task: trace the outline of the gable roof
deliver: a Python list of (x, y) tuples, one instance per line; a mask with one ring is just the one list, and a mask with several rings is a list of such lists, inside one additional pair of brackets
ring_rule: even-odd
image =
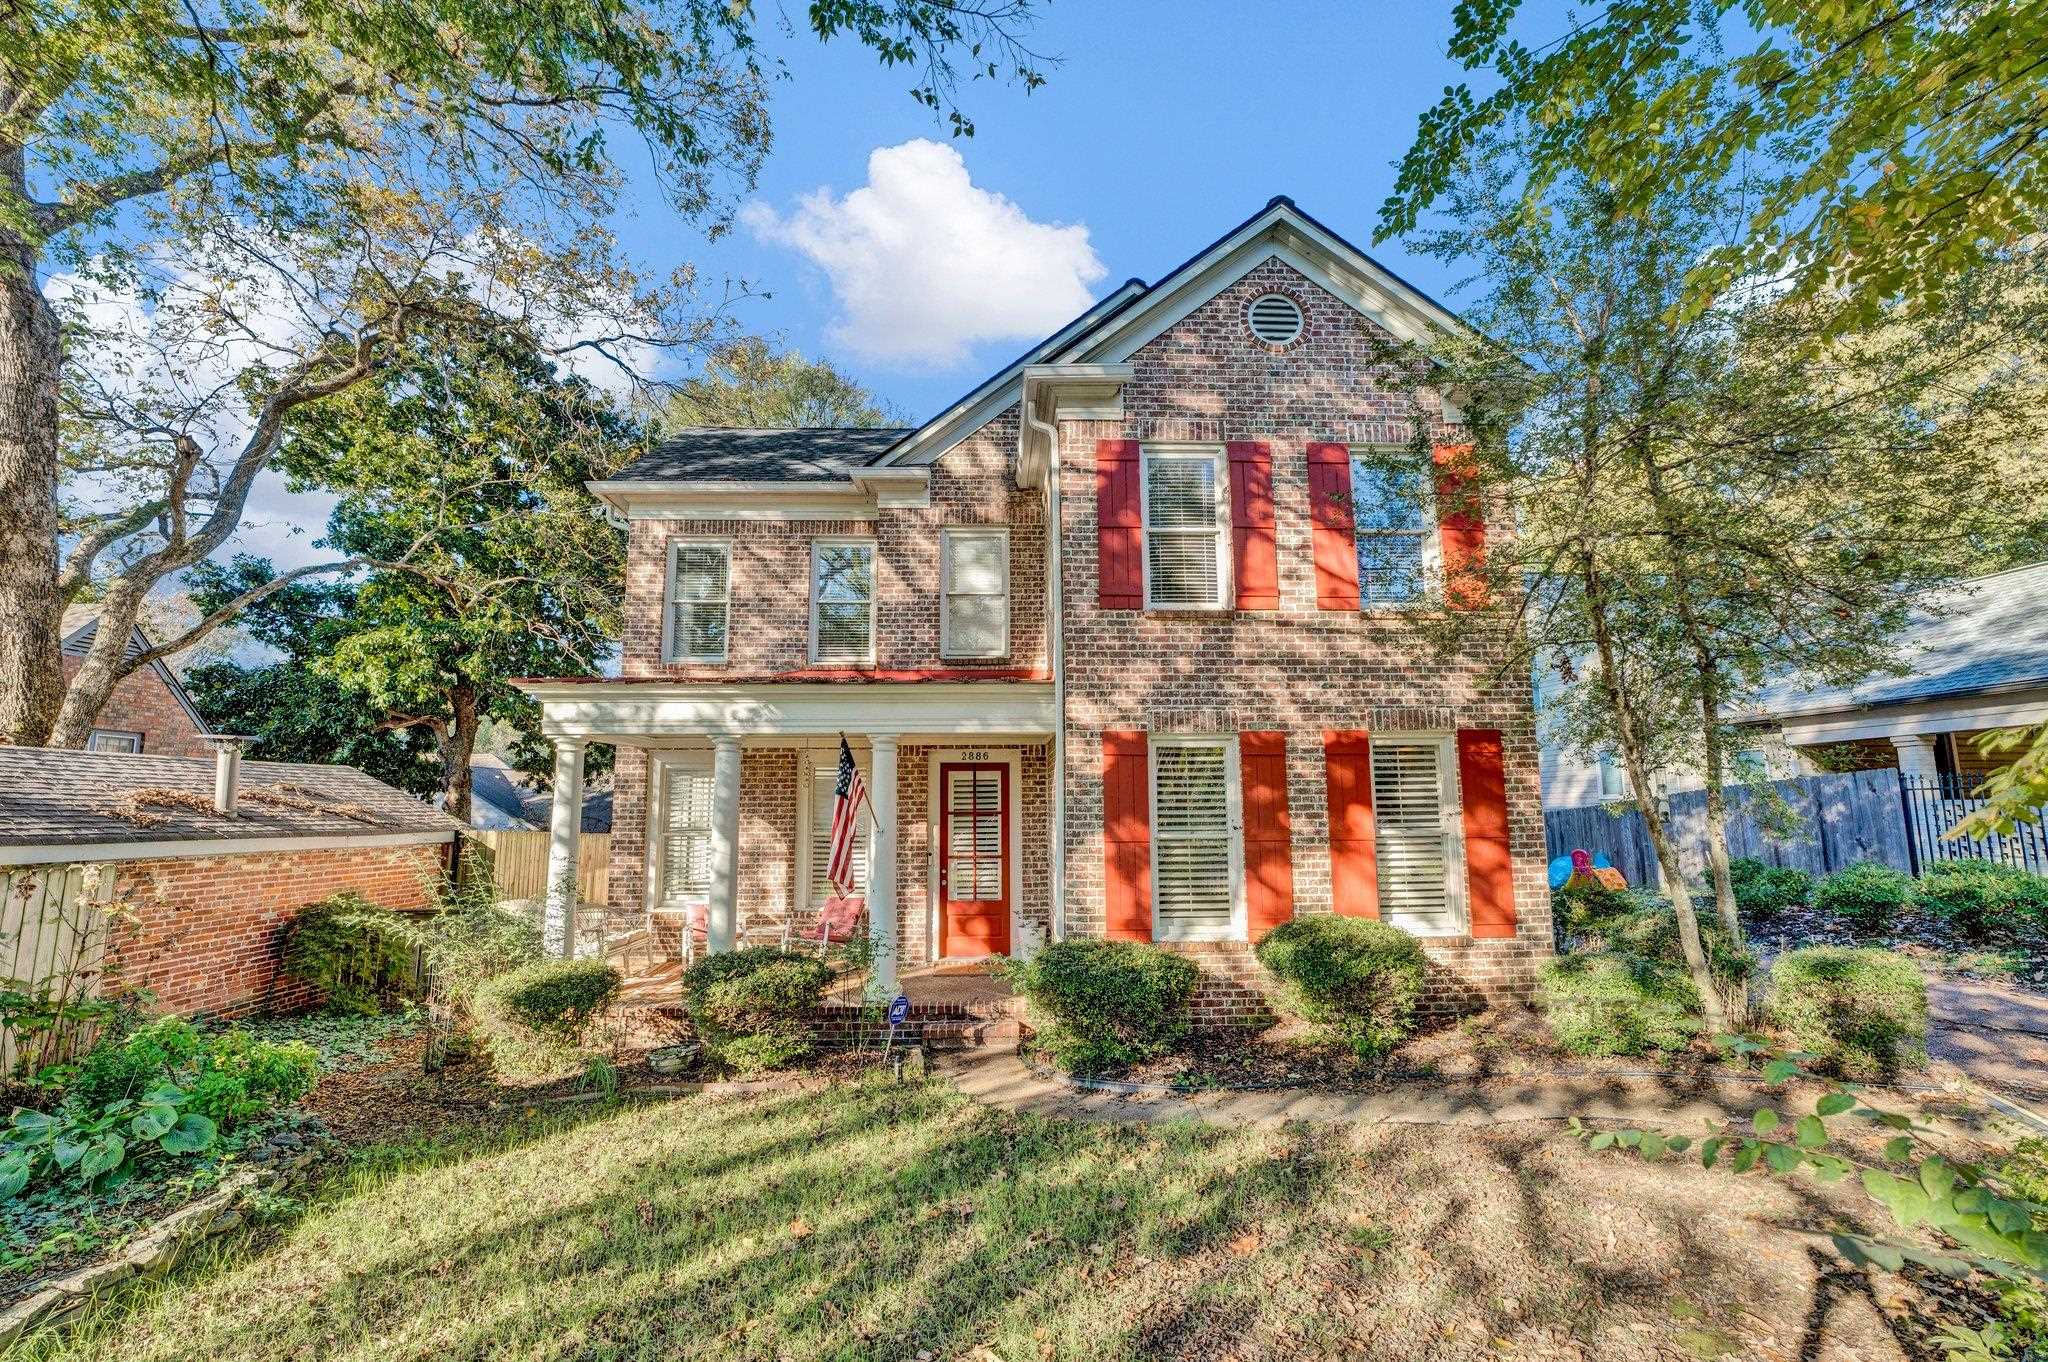
[[(82, 658), (88, 653), (97, 634), (100, 618), (98, 610), (94, 606), (73, 604), (65, 609), (61, 626), (65, 631), (60, 647), (64, 656)], [(148, 663), (201, 735), (213, 733), (175, 673), (160, 657)], [(153, 646), (138, 622), (132, 629), (123, 656), (131, 659)]]
[[(240, 769), (241, 800), (233, 817), (211, 811), (216, 764), (212, 759), (0, 746), (0, 862), (7, 860), (6, 848), (318, 838), (416, 838), (418, 834), (455, 834), (462, 825), (427, 805), (351, 766), (245, 760)], [(161, 804), (142, 802), (138, 819), (113, 812), (121, 800), (139, 790), (173, 791), (187, 799)], [(279, 791), (286, 799), (317, 806), (300, 809), (247, 797), (266, 790)]]
[(909, 428), (846, 428), (824, 427), (781, 429), (710, 427), (685, 427), (665, 439), (648, 452), (610, 476), (609, 481), (838, 481), (852, 469), (871, 465), (910, 432)]
[(1921, 613), (1898, 642), (1900, 660), (1912, 670), (1906, 675), (1873, 678), (1851, 686), (1803, 688), (1789, 683), (1771, 686), (1758, 697), (1755, 708), (1770, 716), (1790, 716), (1922, 701), (2048, 685), (2048, 563), (2038, 563), (1976, 578), (1937, 598), (1940, 608)]

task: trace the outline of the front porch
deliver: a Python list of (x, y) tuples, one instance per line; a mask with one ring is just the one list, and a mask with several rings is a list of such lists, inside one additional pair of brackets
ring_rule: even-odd
[[(823, 906), (839, 892), (826, 874), (841, 741), (851, 750), (869, 791), (854, 852), (853, 897), (863, 902), (877, 986), (894, 994), (901, 979), (942, 980), (961, 976), (918, 973), (926, 967), (1028, 951), (1051, 936), (1057, 861), (1051, 684), (1012, 675), (940, 680), (867, 679), (857, 674), (832, 683), (528, 682), (521, 687), (538, 700), (557, 756), (546, 929), (549, 948), (566, 954), (601, 947), (567, 925), (587, 916), (572, 903), (584, 753), (592, 741), (615, 746), (613, 825), (605, 938), (634, 934), (652, 960), (636, 972), (650, 991), (697, 952), (814, 940)], [(952, 1005), (966, 985), (928, 983)], [(980, 1015), (958, 1006), (949, 1021)]]

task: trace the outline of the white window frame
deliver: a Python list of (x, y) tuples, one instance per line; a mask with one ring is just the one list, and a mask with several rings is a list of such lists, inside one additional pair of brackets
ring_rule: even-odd
[[(86, 750), (108, 754), (130, 755), (143, 753), (145, 745), (145, 735), (142, 731), (103, 729), (96, 728), (90, 730)], [(120, 738), (132, 740), (133, 746), (129, 748), (116, 748), (104, 749), (95, 745), (103, 738)]]
[(1158, 755), (1164, 749), (1184, 747), (1221, 747), (1224, 755), (1227, 835), (1231, 897), (1231, 922), (1223, 930), (1191, 931), (1165, 922), (1160, 911), (1159, 856), (1150, 856), (1153, 941), (1181, 943), (1248, 940), (1243, 863), (1243, 815), (1239, 740), (1236, 734), (1151, 734), (1147, 735), (1148, 803), (1154, 845), (1159, 839)]
[[(733, 567), (732, 542), (728, 539), (705, 536), (682, 536), (669, 541), (664, 589), (663, 660), (672, 663), (694, 663), (723, 665), (729, 661), (732, 625)], [(677, 650), (675, 634), (677, 567), (680, 551), (684, 546), (699, 547), (717, 547), (723, 552), (725, 560), (725, 615), (724, 646), (717, 655), (682, 654)]]
[(684, 752), (657, 756), (650, 764), (651, 784), (656, 796), (649, 823), (651, 834), (647, 839), (649, 891), (648, 901), (654, 911), (679, 912), (694, 906), (708, 906), (709, 893), (672, 900), (668, 897), (665, 879), (665, 844), (668, 834), (671, 782), (678, 773), (711, 777), (714, 757), (708, 752)]
[(1470, 929), (1463, 830), (1463, 808), (1455, 733), (1394, 733), (1386, 735), (1373, 734), (1369, 749), (1374, 769), (1368, 773), (1377, 799), (1376, 766), (1383, 749), (1399, 747), (1433, 747), (1438, 753), (1439, 785), (1439, 808), (1445, 855), (1445, 887), (1449, 924), (1445, 929), (1430, 930), (1396, 921), (1396, 908), (1382, 897), (1379, 905), (1379, 919), (1425, 939), (1469, 937)]
[[(941, 529), (940, 548), (940, 593), (941, 657), (978, 660), (1004, 658), (1010, 655), (1011, 604), (1010, 531), (1006, 526), (948, 526)], [(965, 651), (957, 649), (952, 638), (950, 603), (954, 593), (952, 581), (952, 547), (958, 540), (993, 539), (1001, 545), (998, 557), (1001, 567), (1002, 636), (999, 645), (994, 651)]]
[(1595, 756), (1597, 792), (1602, 801), (1613, 801), (1631, 798), (1630, 779), (1618, 755), (1610, 750), (1602, 750)]
[[(878, 541), (873, 537), (839, 536), (812, 539), (809, 561), (809, 658), (813, 664), (825, 666), (874, 666), (876, 655), (877, 600), (880, 590), (880, 579)], [(857, 547), (866, 549), (870, 555), (871, 577), (868, 607), (867, 649), (863, 656), (855, 658), (824, 658), (819, 655), (820, 559), (822, 549), (838, 547)]]
[[(798, 792), (797, 885), (793, 897), (801, 912), (814, 913), (822, 910), (823, 904), (814, 894), (817, 875), (813, 868), (813, 825), (820, 814), (818, 785), (828, 774), (836, 779), (839, 751), (835, 748), (808, 750), (802, 754), (801, 775)], [(864, 809), (857, 814), (857, 836), (865, 842), (870, 870), (873, 864), (875, 827), (870, 813)], [(864, 782), (871, 779), (866, 751), (854, 750), (855, 762)], [(864, 896), (872, 886), (863, 886)]]
[[(1359, 594), (1361, 612), (1414, 610), (1425, 603), (1431, 593), (1440, 587), (1442, 570), (1441, 553), (1441, 525), (1434, 478), (1424, 472), (1421, 502), (1424, 521), (1421, 531), (1421, 589), (1415, 598), (1405, 602), (1373, 602), (1366, 599), (1362, 571)], [(1395, 447), (1379, 445), (1350, 445), (1349, 480), (1355, 492), (1358, 481), (1358, 466), (1361, 459), (1378, 467), (1380, 461), (1374, 455), (1384, 455)], [(1363, 530), (1359, 526), (1359, 504), (1354, 494), (1352, 508), (1354, 565), (1357, 559), (1360, 540), (1366, 536), (1378, 537), (1418, 533), (1414, 531)]]
[[(1222, 613), (1234, 608), (1234, 595), (1231, 506), (1232, 497), (1227, 450), (1221, 445), (1197, 445), (1149, 444), (1142, 446), (1140, 464), (1143, 584), (1146, 610)], [(1153, 534), (1149, 469), (1155, 458), (1190, 460), (1205, 457), (1215, 466), (1217, 482), (1217, 521), (1213, 531), (1218, 548), (1217, 597), (1212, 603), (1198, 604), (1154, 601), (1150, 550)], [(1183, 528), (1166, 532), (1188, 534), (1196, 532)]]

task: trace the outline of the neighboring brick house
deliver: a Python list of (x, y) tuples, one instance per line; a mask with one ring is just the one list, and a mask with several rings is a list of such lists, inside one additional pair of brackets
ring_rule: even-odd
[[(102, 753), (0, 746), (0, 924), (0, 976), (29, 977), (47, 968), (76, 923), (58, 923), (52, 881), (88, 869), (91, 882), (82, 896), (106, 928), (91, 946), (108, 989), (149, 991), (158, 1010), (229, 1015), (303, 1007), (319, 1000), (309, 985), (280, 974), (284, 929), (301, 908), (347, 890), (389, 908), (424, 907), (461, 825), (416, 799), (351, 767)], [(215, 801), (221, 762), (232, 766), (233, 811), (218, 813)]]
[[(87, 750), (112, 753), (144, 752), (162, 755), (208, 757), (212, 751), (205, 739), (210, 731), (173, 671), (159, 658), (125, 676), (115, 685), (88, 738)], [(73, 607), (65, 613), (62, 653), (67, 680), (76, 673), (96, 636), (99, 620), (92, 607)], [(125, 653), (131, 658), (152, 646), (139, 625), (134, 628)]]
[[(1461, 492), (1462, 416), (1439, 395), (1394, 388), (1377, 342), (1419, 339), (1458, 320), (1282, 198), (1153, 285), (1132, 281), (926, 424), (911, 430), (687, 430), (594, 489), (630, 524), (622, 668), (616, 679), (523, 681), (557, 747), (556, 861), (573, 864), (573, 809), (584, 743), (615, 743), (611, 905), (647, 904), (671, 943), (692, 910), (708, 915), (711, 948), (809, 926), (821, 900), (835, 761), (843, 733), (873, 785), (876, 819), (858, 864), (879, 945), (904, 965), (1029, 950), (1047, 939), (1102, 936), (1165, 942), (1198, 958), (1208, 976), (1200, 1010), (1212, 1022), (1257, 1014), (1250, 943), (1290, 914), (1332, 911), (1389, 918), (1426, 938), (1440, 1007), (1526, 991), (1551, 938), (1529, 686), (1506, 680), (1507, 628), (1458, 574), (1507, 523)], [(1466, 612), (1460, 652), (1439, 654), (1416, 613), (1449, 599)], [(1421, 421), (1435, 476), (1397, 473)]]

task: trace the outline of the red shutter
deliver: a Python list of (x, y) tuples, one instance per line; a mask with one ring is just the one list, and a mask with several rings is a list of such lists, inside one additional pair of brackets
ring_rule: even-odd
[(1307, 446), (1311, 526), (1319, 609), (1356, 611), (1360, 605), (1349, 446), (1337, 443), (1311, 443)]
[(1517, 932), (1501, 732), (1494, 730), (1459, 730), (1457, 740), (1471, 935), (1475, 938), (1512, 938)]
[(1134, 440), (1100, 440), (1097, 446), (1098, 602), (1101, 609), (1143, 609), (1143, 534), (1140, 444)]
[(1246, 732), (1239, 734), (1248, 937), (1254, 943), (1293, 915), (1293, 890), (1291, 868), (1291, 823), (1288, 805), (1285, 734), (1281, 732)]
[(1329, 827), (1328, 840), (1331, 865), (1332, 908), (1339, 914), (1367, 917), (1379, 916), (1375, 855), (1369, 735), (1362, 731), (1328, 731), (1323, 735)]
[(1277, 571), (1276, 523), (1272, 492), (1272, 460), (1269, 446), (1262, 442), (1242, 442), (1227, 444), (1230, 474), (1236, 608), (1242, 611), (1279, 609), (1279, 591)]
[(1105, 935), (1111, 939), (1150, 941), (1152, 936), (1148, 745), (1144, 731), (1105, 731), (1102, 735), (1105, 868)]
[(1437, 470), (1436, 485), (1446, 602), (1453, 609), (1478, 609), (1486, 607), (1484, 509), (1474, 459), (1475, 445), (1438, 445), (1432, 451)]

